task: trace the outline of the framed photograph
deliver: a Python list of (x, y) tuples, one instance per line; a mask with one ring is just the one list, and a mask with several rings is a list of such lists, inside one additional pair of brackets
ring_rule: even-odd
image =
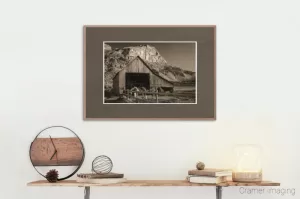
[(216, 26), (84, 26), (84, 120), (125, 119), (139, 119), (210, 120), (216, 120)]

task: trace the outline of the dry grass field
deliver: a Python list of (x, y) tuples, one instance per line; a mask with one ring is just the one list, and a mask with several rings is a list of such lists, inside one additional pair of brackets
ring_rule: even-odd
[(136, 95), (132, 94), (128, 95), (116, 96), (112, 96), (108, 98), (105, 98), (105, 103), (164, 103), (168, 104), (173, 103), (177, 104), (184, 103), (195, 103), (196, 101), (196, 96), (195, 87), (193, 86), (176, 86), (173, 92), (162, 92), (158, 93), (158, 98), (155, 93), (145, 92), (147, 93), (136, 93)]

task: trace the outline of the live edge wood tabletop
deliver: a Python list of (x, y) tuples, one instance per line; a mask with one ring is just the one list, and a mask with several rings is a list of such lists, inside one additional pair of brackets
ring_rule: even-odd
[(42, 181), (37, 181), (31, 182), (26, 185), (31, 186), (72, 186), (81, 187), (102, 186), (219, 186), (223, 187), (234, 186), (280, 186), (280, 183), (273, 182), (269, 181), (257, 182), (253, 183), (235, 182), (227, 182), (216, 184), (205, 184), (191, 183), (187, 181), (183, 180), (129, 180), (126, 182), (114, 184), (105, 184), (107, 185), (98, 184), (84, 183), (76, 182), (75, 180), (71, 180), (59, 181), (55, 183), (49, 183), (49, 182), (45, 180), (40, 180)]
[(84, 187), (85, 189), (84, 195), (84, 199), (90, 199), (90, 187), (127, 187), (125, 186), (130, 187), (150, 186), (154, 187), (159, 186), (180, 186), (182, 187), (187, 186), (187, 187), (191, 186), (195, 187), (196, 186), (201, 186), (203, 187), (208, 186), (212, 186), (216, 187), (216, 197), (217, 199), (221, 199), (222, 197), (222, 187), (239, 186), (280, 186), (280, 183), (268, 181), (246, 183), (242, 182), (225, 182), (217, 184), (205, 184), (191, 183), (187, 181), (183, 180), (129, 180), (126, 182), (114, 184), (108, 184), (104, 185), (100, 184), (82, 183), (76, 182), (75, 180), (71, 180), (59, 181), (55, 183), (49, 183), (49, 182), (45, 180), (40, 180), (42, 181), (37, 181), (31, 182), (26, 185), (31, 186), (51, 186), (53, 187), (58, 186), (62, 187), (66, 186), (71, 187), (69, 186), (78, 187)]

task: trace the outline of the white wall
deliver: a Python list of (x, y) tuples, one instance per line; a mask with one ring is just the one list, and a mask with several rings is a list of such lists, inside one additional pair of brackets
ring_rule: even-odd
[[(76, 131), (84, 142), (87, 154), (81, 172), (89, 171), (92, 159), (97, 155), (106, 154), (112, 158), (115, 164), (114, 171), (124, 172), (128, 179), (184, 179), (188, 169), (193, 168), (196, 161), (201, 160), (211, 167), (230, 167), (233, 159), (231, 150), (235, 143), (260, 143), (265, 149), (264, 175), (265, 179), (280, 181), (283, 188), (296, 188), (296, 192), (296, 196), (285, 196), (284, 198), (295, 198), (300, 189), (299, 180), (300, 158), (299, 154), (300, 112), (299, 76), (300, 16), (298, 0), (283, 1), (269, 0), (242, 1), (238, 0), (216, 1), (165, 1), (151, 0), (146, 3), (139, 1), (46, 1), (11, 1), (0, 1), (0, 100), (0, 140), (1, 144), (0, 157), (0, 180), (1, 198), (26, 199), (83, 198), (83, 188), (43, 188), (25, 187), (28, 181), (41, 179), (31, 166), (28, 155), (29, 144), (40, 129), (52, 125), (64, 125)], [(82, 28), (83, 24), (217, 24), (217, 122), (126, 121), (84, 122), (82, 118)], [(152, 187), (148, 188), (92, 188), (92, 198), (174, 198), (215, 198), (214, 188), (183, 188)], [(250, 198), (250, 196), (241, 195), (238, 188), (225, 188), (224, 199)], [(273, 194), (267, 194), (262, 196), (254, 195), (253, 198), (283, 198)]]

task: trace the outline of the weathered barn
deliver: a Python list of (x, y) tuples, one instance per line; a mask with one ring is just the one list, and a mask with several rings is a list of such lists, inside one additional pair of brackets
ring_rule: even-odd
[(113, 79), (113, 89), (115, 94), (122, 94), (124, 90), (130, 89), (134, 87), (143, 87), (147, 89), (147, 90), (152, 89), (156, 89), (161, 88), (164, 90), (173, 91), (174, 86), (173, 83), (160, 76), (152, 71), (151, 69), (143, 59), (138, 56), (129, 62), (127, 66), (117, 73)]

